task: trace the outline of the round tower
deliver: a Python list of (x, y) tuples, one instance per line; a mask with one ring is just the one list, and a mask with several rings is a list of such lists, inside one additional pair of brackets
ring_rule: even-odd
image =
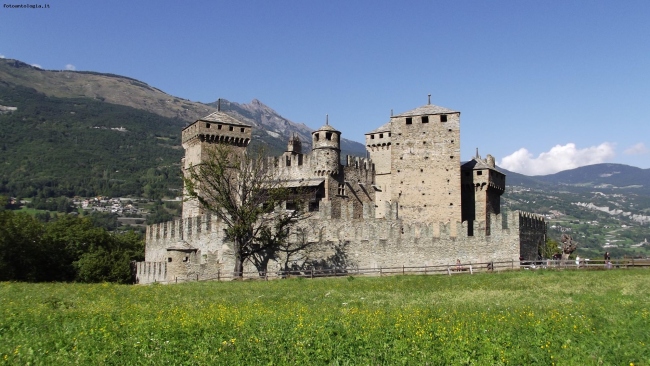
[(316, 175), (322, 176), (327, 175), (334, 175), (338, 174), (340, 163), (340, 138), (341, 132), (329, 125), (326, 120), (326, 124), (312, 133), (312, 169)]

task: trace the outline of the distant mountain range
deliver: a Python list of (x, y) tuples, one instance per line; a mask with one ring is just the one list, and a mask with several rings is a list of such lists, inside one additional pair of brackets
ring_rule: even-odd
[(532, 188), (546, 188), (570, 190), (575, 190), (596, 189), (608, 192), (629, 192), (638, 193), (650, 196), (650, 169), (643, 169), (621, 164), (604, 163), (585, 166), (552, 174), (540, 176), (528, 176), (513, 172), (500, 168), (499, 169), (507, 175), (507, 184), (514, 186), (524, 186)]
[[(21, 61), (9, 59), (0, 59), (0, 80), (7, 85), (16, 85), (34, 89), (48, 97), (65, 98), (88, 98), (102, 102), (130, 107), (159, 115), (164, 117), (178, 119), (190, 123), (217, 110), (217, 102), (205, 104), (173, 96), (136, 79), (112, 74), (63, 70), (59, 71), (45, 70), (31, 66)], [(273, 153), (279, 153), (285, 150), (288, 139), (292, 134), (298, 134), (308, 148), (311, 144), (311, 129), (305, 125), (288, 120), (272, 109), (256, 99), (248, 104), (239, 104), (222, 99), (222, 109), (256, 127), (254, 136), (270, 147)], [(365, 145), (348, 139), (342, 138), (341, 143), (342, 154), (365, 156)]]

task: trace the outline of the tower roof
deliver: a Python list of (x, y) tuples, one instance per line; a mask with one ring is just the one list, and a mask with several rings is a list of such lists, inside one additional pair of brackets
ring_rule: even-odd
[(218, 123), (222, 123), (241, 126), (252, 127), (251, 125), (246, 124), (227, 114), (221, 111), (215, 111), (209, 115), (198, 119), (201, 121)]
[(389, 121), (378, 128), (369, 132), (366, 133), (366, 135), (371, 134), (383, 132), (390, 132), (391, 130), (391, 122)]
[(339, 133), (341, 132), (337, 130), (328, 124), (322, 126), (313, 132), (322, 131), (330, 131), (339, 132)]
[(460, 112), (456, 111), (442, 107), (430, 104), (428, 104), (414, 109), (392, 117), (407, 117), (425, 115), (441, 114), (456, 113)]
[(480, 158), (474, 157), (469, 161), (461, 164), (461, 170), (479, 170), (488, 169), (496, 171), (503, 174), (500, 170), (495, 167), (491, 167), (485, 160)]

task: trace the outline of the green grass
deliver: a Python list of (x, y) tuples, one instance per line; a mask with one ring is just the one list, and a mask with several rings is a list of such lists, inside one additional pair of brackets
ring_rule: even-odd
[(650, 294), (648, 290), (650, 271), (637, 269), (604, 271), (540, 271), (448, 276), (401, 276), (374, 278), (301, 279), (220, 283), (214, 282), (148, 286), (0, 283), (0, 362), (7, 364), (53, 365), (72, 364), (223, 365), (292, 364), (471, 364), (488, 365), (511, 364), (569, 364), (650, 365)]

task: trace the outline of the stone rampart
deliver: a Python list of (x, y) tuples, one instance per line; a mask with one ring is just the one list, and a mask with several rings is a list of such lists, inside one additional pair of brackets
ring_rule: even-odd
[[(352, 207), (342, 208), (342, 216), (339, 220), (326, 218), (327, 204), (322, 204), (319, 214), (294, 226), (291, 240), (310, 243), (319, 250), (312, 250), (308, 256), (297, 256), (291, 260), (302, 266), (307, 259), (312, 263), (326, 263), (336, 257), (336, 264), (351, 268), (367, 268), (444, 265), (454, 263), (459, 259), (463, 263), (472, 263), (509, 260), (518, 261), (520, 255), (526, 258), (536, 251), (543, 237), (540, 233), (545, 225), (543, 217), (517, 211), (503, 215), (490, 215), (490, 235), (486, 235), (485, 222), (474, 222), (474, 236), (468, 235), (468, 223), (408, 223), (398, 219), (374, 219), (374, 205), (364, 205), (364, 219), (352, 218)], [(234, 268), (234, 257), (231, 245), (225, 238), (223, 222), (215, 217), (206, 215), (147, 226), (145, 258), (148, 262), (138, 263), (138, 277), (141, 283), (160, 281), (163, 276), (169, 282), (202, 279), (216, 279), (218, 275), (226, 273)], [(194, 250), (196, 254), (182, 264), (174, 261), (174, 266), (161, 267), (172, 257), (172, 252), (183, 245), (183, 251)], [(161, 263), (157, 267), (160, 274), (150, 275), (149, 262)], [(280, 263), (271, 262), (268, 271), (278, 270)], [(250, 272), (255, 269), (249, 265), (245, 270)]]

